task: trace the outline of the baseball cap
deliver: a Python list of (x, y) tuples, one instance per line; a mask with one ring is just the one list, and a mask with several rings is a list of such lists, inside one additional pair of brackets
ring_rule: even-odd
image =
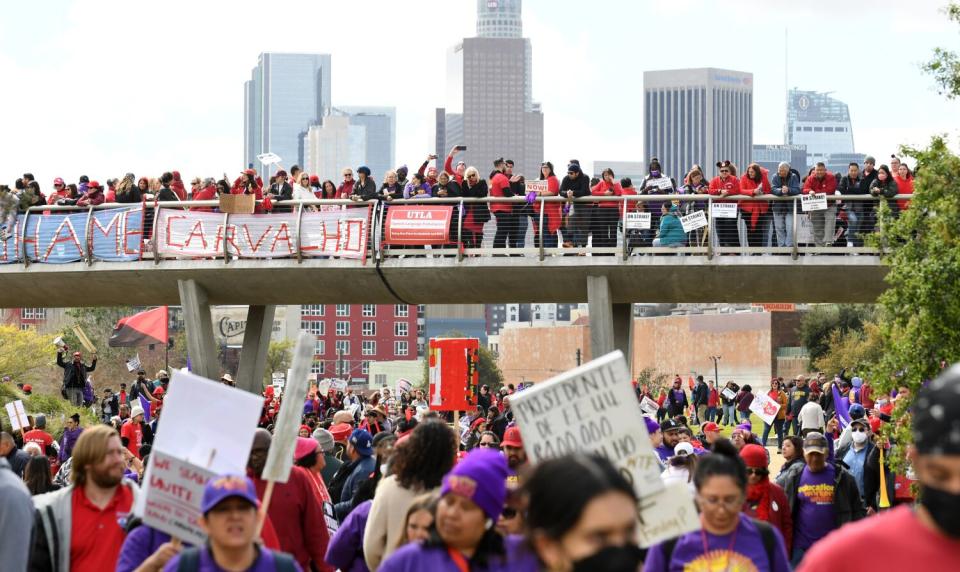
[(363, 456), (369, 456), (373, 454), (372, 443), (372, 437), (368, 431), (361, 429), (355, 429), (350, 436), (349, 442), (358, 453)]
[(848, 413), (852, 419), (856, 419), (861, 418), (865, 416), (866, 412), (863, 406), (859, 403), (855, 403), (850, 405)]
[(720, 427), (714, 422), (706, 422), (701, 428), (703, 432), (720, 432)]
[(665, 419), (660, 425), (661, 431), (665, 433), (672, 430), (677, 430), (683, 428), (683, 425), (677, 421), (673, 419)]
[(332, 433), (326, 429), (318, 428), (313, 432), (312, 436), (318, 443), (324, 453), (331, 453), (334, 449), (335, 440)]
[(692, 455), (694, 451), (691, 443), (687, 442), (679, 442), (674, 448), (674, 456), (683, 456)]
[(299, 460), (313, 452), (317, 451), (319, 444), (315, 439), (303, 437), (298, 437), (295, 446), (294, 459)]
[(98, 181), (94, 180), (88, 183), (87, 187), (90, 189), (96, 188), (97, 189), (102, 189), (101, 185)]
[(803, 450), (804, 454), (811, 453), (819, 453), (824, 455), (828, 455), (828, 444), (826, 438), (822, 433), (816, 432), (811, 432), (803, 439)]
[(246, 476), (226, 474), (214, 477), (206, 482), (201, 503), (201, 513), (206, 514), (222, 501), (232, 497), (237, 497), (248, 501), (255, 507), (259, 508), (260, 504), (253, 482)]
[(850, 425), (858, 424), (868, 429), (872, 428), (871, 427), (869, 419), (863, 417), (851, 420)]
[(64, 184), (64, 180), (62, 178), (58, 177), (54, 179), (54, 185), (62, 185)]
[(507, 428), (507, 429), (504, 435), (504, 439), (501, 444), (502, 447), (508, 446), (520, 448), (524, 446), (520, 431), (517, 426)]

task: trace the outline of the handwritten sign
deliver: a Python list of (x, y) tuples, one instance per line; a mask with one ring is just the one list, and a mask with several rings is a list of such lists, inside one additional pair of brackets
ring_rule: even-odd
[(647, 187), (654, 187), (661, 191), (665, 191), (672, 190), (674, 186), (673, 180), (668, 177), (659, 177), (661, 178), (653, 179), (647, 181)]
[(626, 215), (626, 219), (625, 223), (626, 229), (643, 230), (651, 229), (651, 213), (643, 212), (628, 212)]
[(668, 539), (677, 537), (700, 528), (700, 522), (687, 482), (673, 482), (660, 493), (642, 497), (639, 503), (639, 525), (637, 531), (639, 543), (642, 547), (648, 547)]
[(659, 404), (648, 396), (644, 396), (641, 401), (640, 406), (643, 412), (651, 416), (655, 416), (660, 408)]
[(347, 380), (341, 379), (334, 379), (330, 381), (330, 389), (334, 389), (336, 391), (342, 391), (346, 390), (348, 384)]
[(737, 219), (737, 203), (712, 203), (711, 208), (711, 216), (714, 218), (718, 218)]
[(126, 361), (126, 366), (129, 372), (137, 371), (142, 368), (141, 361), (138, 354)]
[(258, 160), (264, 165), (267, 166), (280, 163), (282, 161), (281, 157), (276, 154), (271, 152), (268, 152), (257, 155)]
[(207, 538), (198, 523), (199, 517), (203, 515), (200, 508), (205, 484), (215, 473), (157, 450), (150, 455), (150, 461), (144, 479), (144, 502), (143, 523), (193, 545), (202, 545)]
[(696, 211), (688, 215), (681, 217), (680, 220), (684, 232), (690, 232), (690, 231), (705, 227), (708, 225), (707, 219), (704, 211)]
[(758, 415), (767, 425), (772, 425), (780, 409), (780, 403), (771, 398), (770, 396), (764, 393), (758, 393), (749, 405), (749, 410)]
[(659, 466), (649, 438), (642, 412), (638, 404), (623, 354), (616, 351), (511, 396), (510, 404), (523, 437), (527, 454), (534, 463), (574, 452), (597, 453), (609, 459), (634, 486), (640, 496), (663, 490)]
[(801, 207), (803, 212), (808, 212), (821, 210), (825, 210), (829, 207), (827, 207), (826, 193), (812, 193), (808, 194), (801, 195)]
[(80, 261), (89, 252), (94, 260), (113, 261), (131, 261), (140, 259), (143, 234), (143, 207), (121, 208), (96, 211), (91, 216), (87, 211), (68, 214), (32, 214), (26, 218), (26, 229), (22, 228), (24, 215), (18, 217), (14, 228), (5, 240), (0, 240), (0, 264), (22, 261), (24, 253), (30, 262), (45, 263), (66, 263)]
[(5, 405), (7, 413), (10, 420), (13, 431), (22, 430), (29, 427), (28, 419), (22, 400), (16, 400)]

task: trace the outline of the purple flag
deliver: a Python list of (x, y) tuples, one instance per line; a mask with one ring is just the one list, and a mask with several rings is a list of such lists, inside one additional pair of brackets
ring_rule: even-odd
[(840, 394), (838, 386), (835, 382), (832, 387), (836, 416), (840, 424), (841, 430), (845, 429), (850, 422), (851, 421), (849, 413), (849, 399)]
[(142, 394), (138, 396), (140, 404), (144, 411), (144, 421), (150, 424), (151, 420), (151, 401)]

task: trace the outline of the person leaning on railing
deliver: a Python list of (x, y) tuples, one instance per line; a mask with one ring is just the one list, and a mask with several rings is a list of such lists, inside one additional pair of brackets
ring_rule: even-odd
[[(480, 248), (482, 241), (484, 224), (490, 220), (491, 215), (487, 203), (465, 203), (465, 210), (463, 217), (461, 239), (465, 248)], [(469, 167), (464, 172), (464, 181), (461, 187), (461, 197), (479, 199), (488, 197), (488, 188), (486, 180), (481, 178), (478, 171), (475, 167)]]
[[(898, 184), (892, 175), (890, 169), (887, 165), (880, 165), (877, 170), (877, 178), (872, 182), (869, 190), (872, 196), (879, 197), (884, 197), (888, 199), (887, 203), (894, 217), (898, 216), (899, 212), (897, 201), (893, 199), (899, 192)], [(878, 204), (873, 209), (879, 209)]]
[[(432, 196), (438, 198), (454, 198), (460, 196), (460, 187), (456, 181), (451, 178), (450, 174), (445, 171), (441, 171), (437, 178), (437, 182), (431, 189)], [(457, 204), (451, 204), (453, 208), (450, 223), (448, 235), (451, 242), (455, 244), (459, 241), (457, 237), (457, 223), (459, 216), (459, 208)]]
[[(823, 247), (833, 245), (837, 210), (836, 202), (828, 202), (826, 210), (815, 210), (808, 213), (813, 229), (813, 239), (817, 247)], [(832, 195), (837, 192), (837, 181), (835, 175), (828, 173), (824, 162), (817, 162), (812, 175), (808, 177), (804, 183), (802, 192), (804, 195), (811, 194), (821, 194)]]
[[(601, 248), (615, 247), (617, 240), (617, 227), (619, 202), (609, 201), (602, 201), (595, 204), (595, 208), (592, 219), (591, 230), (593, 237), (593, 246)], [(611, 168), (603, 169), (601, 181), (591, 188), (591, 195), (598, 197), (613, 197), (622, 195), (622, 187), (615, 179), (615, 174)]]
[[(774, 228), (778, 247), (794, 247), (793, 223), (794, 211), (794, 203), (786, 201), (775, 201), (772, 206)], [(799, 174), (790, 167), (789, 163), (781, 162), (771, 180), (772, 194), (779, 197), (799, 196), (801, 192)]]
[[(708, 193), (722, 198), (741, 194), (739, 181), (736, 175), (736, 167), (729, 161), (718, 162), (719, 175), (709, 183)], [(723, 247), (730, 246), (739, 246), (737, 220), (730, 218), (713, 218), (711, 212), (710, 214), (713, 224), (712, 230), (716, 235), (713, 243)], [(716, 200), (716, 204), (730, 203), (730, 200)]]
[[(590, 225), (591, 205), (584, 204), (579, 207), (569, 206), (565, 208), (573, 208), (572, 216), (568, 214), (568, 220), (562, 231), (563, 232), (564, 246), (581, 247), (586, 246), (586, 231)], [(591, 192), (588, 177), (584, 174), (578, 162), (571, 161), (567, 168), (567, 174), (562, 180), (560, 186), (560, 196), (569, 199), (574, 199), (589, 196)]]
[[(743, 214), (743, 221), (746, 227), (748, 246), (753, 247), (762, 247), (767, 246), (766, 242), (768, 226), (771, 222), (769, 213), (770, 207), (769, 202), (762, 200), (756, 201), (739, 201), (740, 209)], [(741, 190), (744, 195), (754, 196), (771, 195), (771, 187), (768, 177), (768, 170), (761, 167), (756, 163), (750, 163), (740, 181)]]

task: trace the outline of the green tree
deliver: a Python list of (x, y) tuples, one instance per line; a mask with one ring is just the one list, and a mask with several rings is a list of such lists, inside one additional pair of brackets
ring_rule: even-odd
[(667, 388), (672, 381), (671, 375), (660, 372), (652, 367), (647, 367), (638, 372), (636, 380), (641, 389), (645, 384), (653, 395), (657, 395), (660, 389)]
[(862, 329), (865, 322), (874, 318), (874, 309), (872, 305), (838, 304), (822, 304), (815, 306), (802, 317), (798, 333), (802, 344), (808, 349), (812, 363), (827, 354), (831, 343), (830, 336), (837, 329), (842, 334), (852, 330), (856, 331)]
[(862, 375), (868, 372), (880, 358), (883, 352), (883, 344), (879, 326), (873, 322), (866, 322), (861, 330), (850, 329), (845, 332), (837, 329), (830, 332), (827, 352), (815, 361), (814, 365), (817, 370), (833, 373), (839, 372), (843, 369), (847, 368), (847, 375)]
[[(113, 348), (108, 346), (109, 339), (118, 320), (136, 312), (132, 306), (118, 306), (116, 307), (85, 307), (71, 308), (66, 311), (67, 321), (61, 335), (64, 342), (69, 346), (71, 351), (81, 351), (86, 352), (72, 329), (76, 326), (80, 327), (98, 352), (98, 361), (97, 368), (93, 375), (95, 380), (103, 380), (115, 383), (131, 376), (125, 365), (125, 361), (137, 353), (136, 348)], [(84, 355), (84, 359), (89, 360), (91, 356)]]
[[(923, 70), (933, 76), (938, 86), (938, 92), (950, 99), (960, 98), (960, 55), (956, 52), (939, 47), (934, 50), (933, 58), (922, 66)], [(945, 10), (949, 19), (960, 24), (960, 3), (951, 2)]]
[[(504, 385), (504, 377), (497, 363), (495, 354), (482, 344), (479, 349), (479, 361), (478, 368), (480, 385), (488, 385), (493, 393), (497, 391)], [(429, 360), (424, 358), (423, 375), (420, 383), (415, 383), (414, 387), (422, 389), (427, 389), (429, 382)], [(438, 337), (447, 338), (463, 338), (468, 337), (464, 333), (454, 330), (445, 333)]]
[(54, 336), (44, 336), (39, 334), (33, 329), (21, 330), (14, 326), (2, 325), (0, 329), (0, 376), (10, 376), (14, 382), (32, 382), (35, 375), (42, 371), (49, 370), (53, 362), (53, 343)]
[(268, 347), (264, 377), (264, 386), (272, 384), (272, 372), (286, 372), (290, 366), (292, 357), (291, 357), (294, 340), (273, 341), (271, 340)]

